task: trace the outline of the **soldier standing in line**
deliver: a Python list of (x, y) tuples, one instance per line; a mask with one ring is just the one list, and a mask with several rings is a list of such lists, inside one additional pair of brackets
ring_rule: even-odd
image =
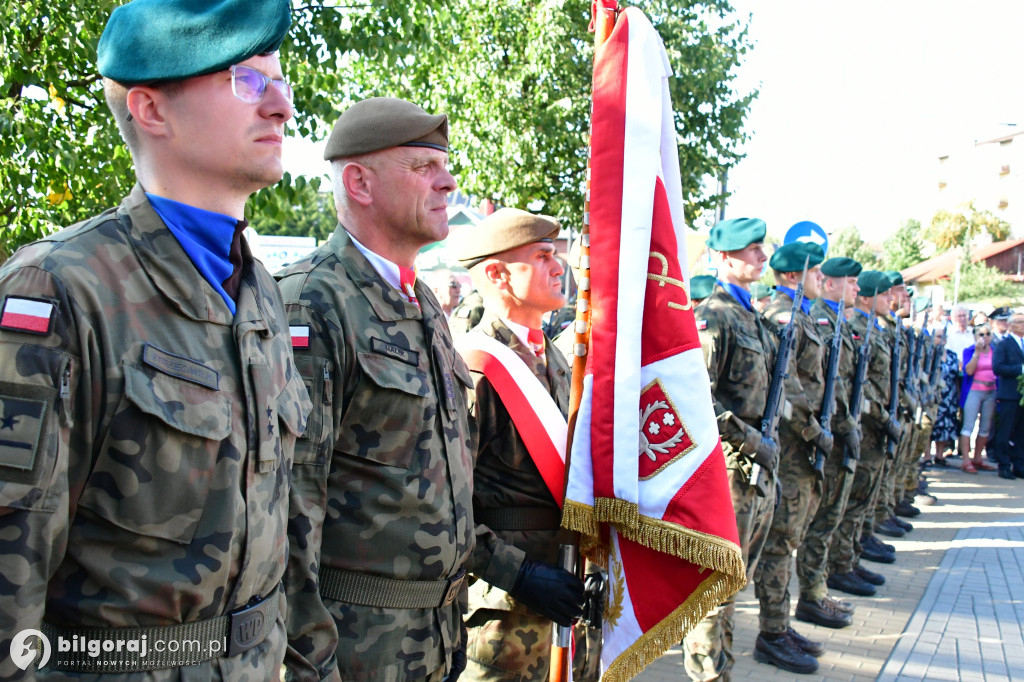
[[(134, 161), (138, 183), (118, 207), (24, 247), (0, 268), (0, 405), (5, 429), (0, 448), (0, 510), (5, 534), (0, 570), (5, 586), (0, 597), (0, 679), (34, 678), (37, 671), (16, 669), (13, 637), (27, 628), (43, 630), (54, 652), (40, 676), (119, 674), (117, 679), (204, 679), (265, 680), (277, 674), (285, 655), (284, 596), (279, 589), (286, 567), (289, 474), (296, 434), (303, 431), (310, 403), (292, 362), (285, 310), (277, 286), (241, 238), (248, 196), (280, 180), (282, 130), (294, 111), (277, 53), (290, 25), (289, 3), (281, 0), (198, 3), (181, 0), (136, 0), (114, 9), (98, 44), (98, 67), (108, 104)], [(129, 644), (96, 657), (60, 653), (58, 641), (88, 642)], [(168, 648), (185, 640), (201, 643), (189, 651)]]
[(895, 516), (896, 481), (901, 479), (905, 463), (911, 455), (916, 431), (915, 420), (918, 403), (918, 378), (915, 369), (911, 366), (914, 330), (909, 322), (911, 313), (911, 299), (899, 272), (891, 271), (884, 273), (892, 283), (890, 314), (883, 317), (882, 324), (888, 326), (892, 334), (896, 334), (895, 317), (903, 318), (902, 332), (899, 336), (900, 350), (900, 368), (898, 420), (901, 426), (901, 434), (893, 458), (886, 458), (872, 526), (868, 525), (866, 532), (872, 531), (891, 537), (900, 538), (913, 529), (911, 525)]
[(305, 636), (294, 645), (309, 661), (323, 660), (335, 646), (342, 679), (377, 681), (455, 679), (464, 665), (465, 567), (475, 541), (472, 513), (472, 440), (465, 395), (473, 380), (453, 345), (446, 318), (427, 284), (415, 279), (414, 258), (421, 247), (447, 237), (446, 195), (456, 187), (447, 167), (448, 124), (446, 115), (431, 115), (412, 103), (390, 97), (358, 101), (340, 116), (326, 145), (340, 224), (328, 242), (278, 275), (290, 316), (296, 363), (315, 401), (308, 431), (298, 448), (292, 481), (298, 506), (289, 528), (293, 564), (319, 566), (319, 595), (316, 582), (289, 583), (289, 618)]
[[(478, 432), (473, 494), (477, 541), (470, 567), (467, 664), (464, 680), (547, 680), (551, 655), (552, 621), (566, 627), (583, 613), (584, 585), (575, 575), (557, 566), (559, 544), (573, 541), (572, 534), (560, 529), (562, 486), (545, 473), (564, 468), (556, 446), (564, 446), (564, 433), (555, 435), (558, 445), (539, 433), (535, 423), (548, 421), (554, 412), (565, 418), (569, 406), (570, 370), (565, 359), (540, 330), (543, 315), (565, 304), (560, 281), (564, 272), (552, 243), (560, 228), (556, 219), (505, 207), (485, 218), (459, 247), (459, 257), (485, 301), (482, 322), (456, 344), (473, 373), (475, 390), (470, 392), (470, 409)], [(577, 642), (577, 679), (589, 678), (583, 674), (587, 638), (581, 625)], [(588, 677), (597, 680), (599, 661), (592, 650)], [(503, 382), (498, 366), (516, 379), (515, 386)]]
[[(695, 311), (705, 362), (708, 369), (715, 411), (728, 470), (741, 547), (747, 567), (747, 580), (752, 577), (770, 527), (774, 505), (778, 457), (777, 424), (772, 424), (768, 437), (762, 438), (761, 428), (777, 350), (775, 336), (768, 323), (751, 305), (749, 286), (760, 279), (767, 258), (762, 248), (767, 226), (762, 220), (742, 218), (719, 222), (712, 229), (706, 245), (714, 251), (719, 281), (710, 295)], [(731, 599), (716, 608), (687, 634), (684, 640), (685, 671), (694, 680), (728, 679), (734, 662), (731, 649), (735, 601)], [(762, 479), (751, 481), (759, 468)]]
[(483, 315), (484, 309), (483, 299), (479, 291), (475, 289), (466, 295), (452, 311), (449, 320), (449, 325), (452, 336), (456, 337), (469, 331), (479, 323)]
[[(863, 526), (873, 520), (874, 508), (885, 456), (886, 437), (890, 434), (900, 435), (899, 423), (889, 415), (890, 373), (892, 337), (875, 319), (869, 340), (869, 363), (864, 391), (864, 405), (861, 417), (861, 439), (860, 455), (843, 518), (835, 534), (828, 554), (829, 566), (827, 584), (829, 588), (860, 596), (870, 596), (876, 593), (875, 587), (856, 570), (864, 550), (861, 540)], [(867, 336), (869, 317), (872, 311), (879, 316), (888, 314), (891, 282), (880, 271), (862, 271), (858, 277), (858, 292), (855, 304), (856, 311), (850, 320), (851, 331), (857, 344), (862, 344)]]
[[(820, 501), (821, 485), (813, 466), (819, 447), (827, 454), (832, 450), (834, 436), (817, 421), (822, 408), (828, 355), (828, 340), (821, 335), (809, 313), (812, 300), (819, 296), (823, 251), (816, 243), (795, 242), (778, 247), (768, 263), (775, 273), (775, 296), (763, 314), (780, 332), (792, 324), (793, 344), (785, 377), (786, 406), (780, 424), (780, 455), (778, 478), (781, 484), (781, 498), (775, 510), (769, 533), (754, 577), (755, 591), (760, 603), (760, 631), (755, 643), (754, 659), (794, 673), (813, 673), (819, 668), (814, 656), (824, 653), (824, 644), (807, 640), (790, 627), (790, 584), (793, 551), (802, 545), (804, 535)], [(815, 601), (799, 600), (795, 611), (798, 619), (833, 628), (846, 627), (852, 623), (852, 616), (836, 602), (826, 597)], [(802, 284), (804, 297), (794, 312), (798, 288)]]
[[(825, 463), (821, 501), (796, 555), (801, 602), (828, 600), (826, 577), (830, 545), (844, 514), (854, 477), (843, 465), (844, 459), (849, 458), (856, 462), (860, 457), (861, 428), (858, 420), (854, 419), (851, 402), (857, 367), (859, 350), (849, 324), (844, 320), (840, 331), (842, 344), (834, 393), (835, 407), (831, 423), (837, 441)], [(841, 302), (844, 307), (842, 313), (853, 312), (858, 290), (857, 278), (863, 267), (853, 259), (839, 257), (827, 260), (820, 266), (823, 277), (821, 295), (812, 306), (810, 314), (817, 325), (823, 338), (832, 339), (838, 320)], [(881, 576), (855, 565), (854, 571), (861, 578), (878, 585), (885, 579)]]
[[(931, 333), (926, 329), (922, 317), (921, 328), (916, 331), (917, 342), (922, 348), (915, 353), (919, 357), (916, 368), (919, 408), (914, 421), (913, 442), (899, 478), (896, 482), (894, 494), (894, 511), (897, 522), (904, 518), (914, 518), (922, 512), (912, 504), (922, 479), (921, 464), (921, 456), (930, 449), (932, 427), (937, 409), (936, 391), (931, 382), (931, 376), (929, 372), (930, 358), (934, 351), (934, 343)], [(931, 302), (923, 298), (912, 299), (913, 307), (918, 316), (930, 309)]]

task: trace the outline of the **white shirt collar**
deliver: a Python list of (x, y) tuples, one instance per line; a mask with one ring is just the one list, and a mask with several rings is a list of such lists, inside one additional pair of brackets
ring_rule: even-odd
[(531, 346), (528, 338), (529, 328), (523, 325), (509, 321), (509, 320), (502, 318), (502, 322), (512, 331), (524, 347), (531, 350)]
[(402, 290), (400, 273), (398, 265), (388, 260), (376, 253), (372, 251), (365, 246), (349, 232), (348, 234), (355, 247), (359, 250), (386, 282), (408, 299), (408, 297)]

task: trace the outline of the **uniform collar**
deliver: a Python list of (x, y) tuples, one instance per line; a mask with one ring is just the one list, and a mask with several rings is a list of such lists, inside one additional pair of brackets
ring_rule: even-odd
[[(375, 268), (370, 259), (357, 245), (356, 241), (340, 224), (330, 238), (328, 243), (330, 248), (336, 255), (345, 271), (352, 280), (357, 285), (375, 314), (381, 321), (390, 322), (406, 319), (422, 319), (427, 306), (433, 299), (429, 289), (424, 287), (421, 282), (417, 282), (415, 290), (420, 306), (410, 303), (405, 296), (392, 284), (385, 279), (383, 274)], [(395, 265), (395, 283), (400, 284), (397, 268)], [(377, 255), (367, 250), (369, 254)]]
[[(790, 299), (795, 301), (797, 296), (796, 291), (788, 287), (776, 285), (776, 291), (786, 294)], [(801, 301), (801, 311), (806, 314), (809, 314), (812, 303), (813, 302), (805, 297)]]
[(747, 310), (753, 312), (754, 310), (751, 301), (751, 295), (749, 291), (737, 285), (723, 282), (718, 279), (718, 283), (738, 302)]

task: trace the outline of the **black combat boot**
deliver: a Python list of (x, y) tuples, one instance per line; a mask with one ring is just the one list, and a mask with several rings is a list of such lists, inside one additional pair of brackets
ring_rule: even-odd
[(888, 518), (881, 522), (874, 525), (874, 531), (886, 536), (896, 538), (903, 538), (907, 533), (900, 527), (893, 522), (892, 518)]
[(760, 662), (772, 664), (781, 669), (798, 674), (809, 674), (818, 671), (818, 662), (814, 657), (804, 651), (788, 636), (788, 632), (781, 633), (759, 633), (755, 643), (754, 659)]
[(839, 611), (834, 608), (834, 602), (826, 598), (816, 601), (800, 599), (796, 607), (795, 616), (798, 620), (814, 623), (821, 626), (836, 629), (847, 627), (852, 624), (852, 618), (850, 614)]
[(888, 520), (906, 532), (904, 533), (908, 533), (913, 530), (913, 525), (899, 517), (895, 515)]
[(920, 515), (921, 511), (910, 502), (904, 499), (899, 502), (895, 507), (895, 515), (903, 517), (912, 518)]
[(808, 639), (797, 632), (791, 626), (787, 630), (787, 634), (792, 641), (802, 650), (806, 653), (816, 658), (821, 656), (825, 651), (826, 648), (824, 642), (816, 642)]
[(871, 535), (866, 536), (862, 536), (862, 540), (861, 542), (862, 546), (869, 544), (878, 549), (887, 553), (895, 554), (895, 548), (893, 545), (883, 542), (877, 536)]
[(882, 574), (876, 573), (858, 564), (854, 568), (854, 572), (864, 581), (872, 585), (880, 586), (885, 584), (886, 580)]
[(830, 603), (832, 608), (840, 612), (848, 614), (853, 614), (855, 610), (855, 606), (850, 602), (827, 595), (824, 598), (825, 601)]
[(876, 594), (875, 587), (865, 582), (853, 572), (850, 573), (829, 575), (827, 579), (827, 585), (831, 589), (858, 596), (872, 596)]

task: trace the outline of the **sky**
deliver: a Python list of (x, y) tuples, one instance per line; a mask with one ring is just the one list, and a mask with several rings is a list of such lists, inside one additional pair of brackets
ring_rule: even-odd
[[(801, 0), (731, 0), (738, 16), (750, 18), (750, 35), (755, 44), (737, 71), (739, 91), (760, 90), (746, 121), (745, 157), (730, 174), (727, 186), (732, 193), (725, 217), (759, 217), (767, 222), (769, 234), (781, 239), (790, 225), (803, 220), (815, 221), (829, 233), (854, 224), (868, 242), (880, 243), (910, 217), (926, 225), (935, 209), (938, 156), (1014, 130), (1004, 124), (1017, 124), (1024, 131), (1024, 57), (1020, 48), (1024, 26), (1024, 0), (863, 0), (856, 3)], [(321, 158), (323, 145), (289, 139), (285, 149), (285, 164), (291, 172), (320, 173), (329, 170)]]
[(879, 243), (911, 217), (926, 225), (935, 209), (939, 155), (1015, 130), (1004, 125), (1016, 123), (1024, 131), (1024, 57), (1020, 49), (1024, 17), (1024, 1), (872, 0), (850, 3), (795, 0), (732, 0), (740, 16), (750, 15), (750, 36), (756, 44), (739, 69), (739, 87), (760, 89), (747, 120), (748, 141), (743, 148), (746, 156), (730, 174), (728, 188), (734, 193), (726, 207), (726, 217), (760, 217), (767, 222), (769, 234), (781, 238), (790, 225), (810, 219), (831, 232), (854, 224), (866, 240)]

